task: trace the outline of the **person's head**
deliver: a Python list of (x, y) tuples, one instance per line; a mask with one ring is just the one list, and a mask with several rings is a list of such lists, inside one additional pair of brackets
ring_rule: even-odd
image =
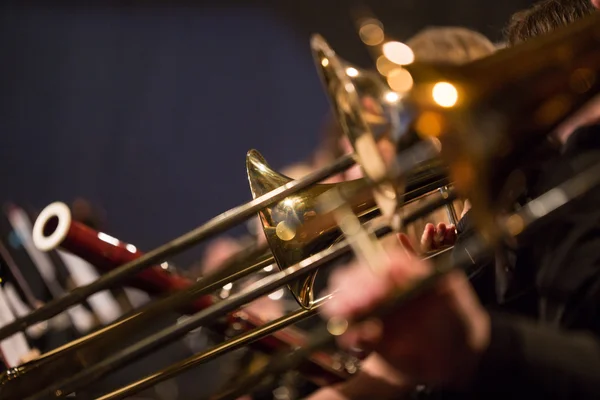
[[(505, 31), (506, 40), (509, 46), (513, 46), (541, 35), (547, 34), (557, 29), (571, 24), (597, 11), (592, 1), (588, 0), (541, 0), (528, 9), (517, 12), (511, 18)], [(587, 104), (559, 126), (551, 135), (556, 139), (563, 144), (577, 128), (600, 122), (600, 98), (596, 98)]]
[(528, 9), (519, 11), (512, 16), (505, 30), (505, 39), (509, 46), (512, 46), (538, 36), (551, 32), (560, 27), (569, 25), (574, 22), (596, 11), (590, 0), (543, 0), (536, 3)]
[(419, 62), (461, 64), (476, 60), (490, 55), (496, 50), (494, 44), (487, 38), (483, 35), (467, 28), (450, 26), (451, 27), (429, 27), (422, 30), (405, 42), (412, 49), (415, 56), (415, 60)]

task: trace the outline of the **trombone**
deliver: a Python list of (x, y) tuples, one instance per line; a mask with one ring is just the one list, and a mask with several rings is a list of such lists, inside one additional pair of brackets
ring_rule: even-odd
[[(92, 371), (109, 351), (115, 349), (116, 338), (120, 338), (155, 317), (162, 311), (185, 306), (191, 303), (194, 311), (205, 310), (203, 319), (188, 320), (174, 328), (163, 341), (172, 341), (201, 325), (208, 325), (246, 302), (225, 310), (213, 311), (223, 303), (231, 305), (231, 298), (207, 308), (213, 301), (208, 294), (230, 282), (264, 268), (272, 263), (272, 257), (264, 254), (264, 246), (244, 251), (228, 262), (228, 266), (214, 274), (184, 288), (185, 284), (180, 277), (157, 266), (138, 275), (134, 285), (148, 290), (151, 282), (159, 282), (164, 287), (154, 293), (170, 288), (184, 289), (141, 310), (95, 333), (48, 354), (28, 365), (13, 370), (1, 392), (7, 398), (23, 398), (33, 389), (50, 385), (62, 376), (66, 377), (74, 375), (83, 368)], [(137, 249), (131, 245), (116, 242), (105, 234), (98, 233), (69, 220), (68, 208), (60, 204), (51, 204), (40, 214), (35, 235), (39, 246), (48, 248), (59, 244), (63, 247), (96, 262), (100, 266), (118, 265), (120, 261), (133, 256)], [(290, 316), (261, 327), (243, 337), (236, 337), (208, 355), (196, 356), (182, 363), (186, 369), (205, 361), (226, 350), (230, 350), (250, 341), (254, 341), (275, 330), (311, 315), (322, 301), (314, 301), (310, 306)], [(347, 371), (333, 369), (334, 362), (328, 354), (321, 354), (312, 360), (312, 374), (321, 375), (319, 383), (329, 383), (348, 377)], [(329, 249), (327, 258), (320, 259), (310, 258), (313, 272), (323, 263), (349, 253), (349, 246), (341, 242)], [(406, 194), (417, 198), (432, 185), (439, 181), (440, 176), (425, 174), (413, 184), (415, 189)], [(284, 281), (276, 282), (270, 291), (257, 291), (251, 295), (256, 298), (269, 293), (284, 283), (291, 283), (307, 272), (300, 269)], [(144, 386), (135, 387), (136, 391), (153, 383), (159, 382), (170, 376), (168, 371), (144, 380)], [(154, 339), (148, 341), (136, 351), (138, 356), (158, 345), (162, 342)], [(237, 314), (231, 315), (230, 322), (243, 322), (253, 328), (259, 324)], [(105, 363), (105, 370), (93, 374), (95, 379), (113, 370), (119, 363)], [(278, 338), (279, 345), (289, 343), (287, 339)], [(378, 235), (389, 233), (390, 229), (382, 228)], [(45, 231), (47, 236), (40, 240), (38, 234)], [(256, 263), (248, 265), (247, 259), (257, 259)], [(175, 368), (180, 372), (182, 364)], [(323, 221), (318, 221), (321, 230)], [(370, 215), (377, 215), (372, 209)], [(255, 258), (262, 253), (262, 259)], [(323, 373), (329, 376), (323, 380)], [(36, 385), (32, 386), (30, 381), (35, 381)], [(68, 389), (59, 393), (69, 393)], [(449, 201), (442, 198), (436, 201)]]
[[(221, 302), (209, 305), (179, 325), (162, 331), (107, 357), (97, 357), (83, 371), (55, 382), (48, 377), (37, 387), (24, 370), (10, 372), (1, 390), (10, 387), (10, 382), (22, 382), (21, 387), (31, 386), (22, 398), (62, 397), (163, 343), (176, 339), (197, 326), (209, 325), (248, 302), (284, 285), (290, 285), (302, 308), (300, 312), (310, 310), (316, 305), (310, 289), (313, 278), (301, 280), (352, 250), (345, 239), (339, 240), (338, 222), (322, 196), (333, 190), (347, 202), (351, 211), (365, 221), (381, 215), (386, 219), (388, 232), (401, 228), (403, 224), (423, 211), (401, 218), (396, 214), (403, 204), (441, 183), (446, 186), (452, 181), (461, 194), (471, 199), (476, 221), (487, 241), (494, 245), (505, 233), (494, 220), (508, 200), (510, 191), (503, 185), (515, 166), (523, 163), (526, 144), (538, 143), (548, 131), (597, 92), (600, 84), (593, 80), (583, 92), (573, 93), (568, 75), (579, 68), (600, 71), (600, 58), (594, 50), (598, 40), (594, 30), (598, 23), (596, 15), (576, 27), (462, 67), (436, 66), (416, 66), (410, 71), (416, 84), (410, 93), (391, 95), (380, 82), (370, 81), (387, 102), (380, 101), (384, 123), (378, 125), (366, 120), (358, 87), (348, 74), (344, 64), (322, 38), (314, 37), (312, 43), (313, 51), (341, 125), (352, 142), (355, 152), (300, 180), (285, 182), (285, 178), (272, 173), (271, 179), (250, 181), (255, 200), (227, 212), (189, 233), (109, 272), (97, 282), (82, 288), (21, 320), (0, 330), (0, 338), (47, 318), (90, 295), (134, 275), (174, 254), (259, 212), (273, 254), (281, 270)], [(248, 265), (248, 257), (239, 257), (227, 268), (152, 306), (154, 310), (182, 305), (230, 280), (231, 275)], [(367, 176), (364, 180), (332, 186), (328, 189), (316, 183), (356, 163), (360, 164)], [(570, 96), (555, 119), (534, 112), (547, 97), (566, 93)], [(431, 92), (442, 83), (457, 94), (454, 104), (441, 103)], [(394, 147), (393, 157), (382, 154), (374, 135), (375, 127), (382, 128), (382, 138)], [(156, 315), (143, 309), (136, 317), (126, 318), (112, 326), (121, 326)], [(431, 186), (418, 179), (430, 173), (433, 160), (444, 172), (427, 181)], [(266, 170), (266, 163), (255, 154), (250, 154), (246, 165)], [(59, 352), (44, 358), (49, 366), (61, 359), (66, 364), (79, 362), (61, 357)], [(529, 90), (515, 102), (512, 91), (526, 83)], [(440, 145), (452, 179), (447, 178), (445, 164), (437, 158)], [(572, 58), (560, 57), (559, 50), (570, 49)], [(438, 207), (447, 204), (446, 198), (427, 206)], [(127, 389), (131, 393), (145, 381), (135, 383)], [(490, 136), (472, 135), (475, 127)], [(544, 85), (549, 77), (554, 78), (554, 87)], [(307, 246), (294, 249), (291, 245), (294, 241)], [(169, 370), (168, 374), (182, 371), (179, 365)], [(83, 348), (90, 338), (84, 338), (79, 343)], [(210, 355), (198, 355), (197, 360), (206, 359)], [(242, 337), (242, 342), (251, 341), (252, 337)], [(490, 127), (489, 120), (495, 121), (500, 123)], [(405, 129), (407, 119), (413, 129)], [(290, 253), (292, 261), (283, 262)], [(502, 119), (498, 120), (498, 110), (502, 111)], [(215, 350), (219, 354), (227, 349)]]
[[(596, 79), (600, 70), (599, 35), (600, 15), (592, 15), (582, 21), (548, 35), (500, 52), (493, 56), (463, 66), (423, 65), (406, 68), (416, 85), (403, 99), (405, 115), (412, 115), (413, 128), (426, 137), (435, 137), (440, 139), (442, 156), (447, 163), (454, 186), (461, 195), (471, 200), (473, 218), (481, 236), (469, 239), (454, 261), (436, 263), (435, 272), (409, 289), (400, 291), (374, 315), (381, 316), (405, 305), (450, 271), (467, 268), (477, 256), (489, 254), (500, 241), (515, 242), (521, 235), (541, 226), (541, 222), (553, 217), (560, 208), (600, 185), (600, 163), (596, 162), (587, 169), (533, 200), (515, 212), (510, 210), (516, 192), (533, 153), (547, 140), (547, 135), (563, 121), (600, 92), (600, 82)], [(364, 315), (353, 321), (328, 321), (310, 336), (305, 347), (273, 357), (270, 363), (237, 386), (218, 395), (213, 399), (235, 399), (236, 395), (252, 393), (256, 388), (271, 385), (274, 378), (292, 369), (316, 350), (335, 344), (335, 336), (343, 333), (349, 326), (373, 315)], [(345, 66), (321, 38), (315, 38), (321, 49), (323, 68), (329, 67), (333, 83), (331, 93), (336, 94), (338, 113), (350, 121), (356, 116), (357, 103), (351, 99), (353, 88), (335, 80)], [(360, 123), (351, 125), (361, 134)]]
[[(34, 237), (39, 248), (47, 250), (60, 246), (105, 269), (106, 274), (96, 282), (75, 290), (68, 295), (1, 329), (0, 339), (36, 322), (48, 318), (94, 293), (126, 280), (141, 288), (156, 294), (175, 293), (169, 297), (158, 301), (94, 333), (47, 354), (35, 361), (8, 371), (4, 375), (0, 393), (5, 398), (36, 398), (41, 392), (59, 398), (72, 391), (67, 383), (79, 380), (76, 387), (80, 387), (83, 378), (75, 373), (85, 367), (89, 373), (87, 379), (96, 379), (129, 360), (117, 357), (117, 363), (104, 356), (115, 349), (115, 338), (123, 338), (125, 333), (145, 324), (161, 312), (175, 308), (199, 312), (202, 318), (192, 318), (172, 329), (160, 340), (144, 341), (145, 345), (130, 346), (125, 349), (136, 349), (129, 357), (136, 357), (161, 343), (175, 340), (196, 327), (217, 322), (225, 310), (208, 295), (215, 289), (274, 263), (281, 269), (290, 272), (284, 278), (252, 294), (255, 298), (288, 283), (302, 310), (232, 340), (208, 355), (187, 362), (186, 369), (224, 351), (258, 339), (311, 314), (322, 301), (313, 299), (312, 286), (318, 266), (348, 253), (350, 249), (340, 236), (335, 220), (321, 217), (318, 207), (319, 199), (327, 192), (335, 190), (355, 198), (351, 209), (364, 220), (370, 220), (382, 214), (376, 197), (370, 195), (375, 181), (365, 179), (332, 185), (314, 184), (355, 164), (357, 155), (344, 156), (328, 166), (302, 179), (294, 181), (273, 171), (258, 152), (252, 151), (248, 153), (246, 165), (254, 200), (220, 215), (193, 231), (146, 254), (139, 252), (135, 246), (123, 243), (103, 233), (95, 232), (71, 221), (68, 208), (60, 204), (52, 204), (42, 211), (34, 227)], [(232, 258), (222, 270), (195, 283), (190, 282), (163, 268), (164, 264), (146, 268), (253, 215), (259, 210), (270, 251), (264, 246), (253, 247)], [(405, 202), (421, 198), (449, 184), (445, 167), (436, 157), (436, 148), (425, 146), (421, 158), (410, 161), (407, 189), (403, 196)], [(348, 371), (336, 371), (327, 355), (322, 355), (311, 362), (340, 380), (348, 377)], [(227, 299), (227, 313), (246, 303), (233, 303), (234, 299)], [(390, 233), (390, 229), (384, 226), (379, 235)], [(146, 379), (146, 385), (164, 378)], [(441, 198), (442, 202), (447, 203), (453, 199)], [(171, 371), (181, 371), (180, 366)], [(249, 324), (252, 329), (258, 324)]]

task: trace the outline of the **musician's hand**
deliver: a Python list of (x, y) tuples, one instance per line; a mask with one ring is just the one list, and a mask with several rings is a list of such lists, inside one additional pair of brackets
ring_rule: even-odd
[(372, 353), (362, 362), (360, 371), (354, 376), (348, 380), (340, 384), (330, 387), (323, 388), (317, 391), (307, 398), (307, 400), (359, 400), (363, 399), (376, 398), (380, 400), (393, 399), (397, 399), (402, 393), (412, 390), (412, 386), (407, 385), (402, 376), (397, 373), (395, 369), (391, 366), (376, 353)]
[(600, 8), (600, 0), (591, 0), (592, 3), (594, 7), (598, 8), (599, 10)]
[[(340, 345), (350, 347), (357, 347), (376, 351), (408, 381), (414, 384), (461, 384), (467, 382), (476, 368), (481, 355), (488, 346), (490, 325), (488, 315), (478, 301), (464, 273), (455, 272), (444, 277), (430, 290), (404, 307), (381, 319), (371, 320), (351, 329), (340, 338)], [(432, 269), (431, 264), (396, 248), (390, 255), (390, 262), (382, 267), (376, 276), (366, 266), (355, 264), (342, 270), (335, 271), (330, 281), (330, 290), (338, 290), (336, 296), (322, 307), (326, 317), (337, 317), (351, 318), (369, 313), (377, 309), (393, 293), (402, 288), (408, 288), (414, 282), (430, 274)]]
[(455, 244), (457, 236), (455, 225), (447, 225), (443, 223), (440, 223), (436, 226), (430, 223), (428, 223), (425, 227), (421, 240), (421, 251), (425, 253), (431, 251), (438, 250), (446, 246), (451, 246)]
[(202, 274), (209, 274), (219, 269), (227, 259), (234, 255), (242, 249), (242, 245), (237, 240), (227, 237), (223, 237), (211, 242), (206, 248), (202, 262)]

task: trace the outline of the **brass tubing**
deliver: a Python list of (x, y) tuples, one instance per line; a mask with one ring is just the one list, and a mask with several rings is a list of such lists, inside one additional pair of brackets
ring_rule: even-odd
[(238, 264), (246, 257), (254, 257), (266, 251), (266, 246), (260, 246), (252, 251), (244, 252), (228, 261), (222, 270), (197, 282), (187, 290), (175, 293), (168, 297), (151, 303), (129, 316), (122, 318), (110, 325), (50, 352), (31, 362), (5, 372), (2, 376), (0, 388), (0, 397), (4, 400), (20, 400), (27, 396), (51, 385), (58, 380), (67, 379), (82, 369), (99, 362), (104, 358), (121, 347), (122, 339), (128, 335), (146, 325), (163, 312), (181, 307), (192, 302), (197, 298), (206, 295), (228, 283), (242, 278), (271, 265), (274, 261), (272, 256), (258, 258), (251, 265), (242, 266)]
[[(212, 323), (218, 318), (280, 287), (293, 281), (306, 274), (316, 271), (319, 267), (340, 256), (349, 253), (350, 249), (346, 241), (342, 241), (284, 270), (265, 278), (239, 293), (234, 295), (227, 299), (195, 314), (181, 324), (167, 328), (128, 347), (92, 366), (64, 381), (60, 381), (49, 389), (35, 394), (29, 399), (41, 399), (53, 394), (66, 395), (85, 384), (109, 373), (115, 369), (127, 364), (140, 357), (151, 352), (159, 346), (176, 340), (192, 330)], [(406, 153), (399, 153), (400, 168), (395, 176), (404, 176), (418, 165), (435, 155), (435, 148), (429, 143), (422, 143), (414, 146)], [(374, 186), (377, 182), (365, 182), (364, 187)]]
[(318, 300), (310, 309), (302, 309), (245, 333), (230, 339), (213, 347), (206, 351), (194, 355), (184, 360), (117, 390), (96, 399), (97, 400), (117, 400), (124, 399), (154, 385), (213, 359), (223, 354), (228, 351), (232, 351), (240, 348), (250, 343), (268, 336), (277, 331), (311, 316), (315, 314), (318, 308), (322, 304), (322, 300)]
[[(147, 315), (146, 311), (159, 310), (155, 305), (151, 309), (147, 307), (134, 316), (135, 320), (125, 321), (125, 325), (113, 331), (109, 330), (124, 322), (120, 321), (93, 334), (72, 343), (60, 353), (46, 355), (39, 360), (42, 365), (35, 366), (35, 370), (19, 374), (21, 377), (35, 380), (37, 388), (46, 387), (58, 379), (56, 371), (66, 371), (67, 376), (76, 373), (79, 369), (94, 363), (94, 359), (100, 359), (99, 354), (103, 356), (108, 353), (105, 347), (100, 347), (96, 344), (90, 348), (84, 347), (77, 351), (77, 347), (81, 347), (86, 339), (105, 340), (110, 344), (110, 338), (117, 338), (119, 333), (136, 328), (140, 323), (157, 314), (155, 311)], [(260, 269), (273, 259), (269, 258), (256, 265), (234, 273), (228, 268), (229, 272), (223, 271), (219, 273), (221, 280), (214, 281), (206, 290), (212, 290), (226, 283), (240, 278)], [(447, 202), (453, 200), (455, 196), (452, 192), (447, 199), (440, 199), (432, 203), (428, 202), (422, 205), (420, 209), (415, 210), (404, 218), (404, 223), (409, 223), (419, 218), (425, 213), (442, 206)], [(31, 392), (32, 385), (26, 385), (25, 392), (23, 388), (17, 390), (9, 385), (0, 389), (0, 395), (8, 400), (15, 399), (20, 399)], [(185, 300), (179, 300), (185, 295), (190, 301), (194, 298), (182, 293), (177, 293), (167, 299), (160, 301), (164, 304), (161, 310), (169, 309), (169, 305), (176, 307)], [(378, 231), (376, 236), (383, 236), (390, 232), (389, 227)], [(41, 376), (39, 374), (44, 367), (51, 368), (52, 372)], [(213, 276), (205, 278), (202, 282), (207, 285), (206, 279), (215, 280)], [(99, 334), (110, 335), (103, 338), (96, 338)], [(69, 355), (66, 351), (76, 352)], [(54, 355), (54, 358), (49, 358), (48, 355)], [(94, 350), (97, 348), (105, 350)], [(88, 346), (94, 344), (90, 342)], [(18, 382), (13, 380), (14, 384)]]
[[(499, 229), (508, 237), (515, 238), (544, 226), (544, 222), (556, 216), (561, 208), (577, 198), (600, 186), (600, 163), (596, 163), (573, 177), (529, 202), (517, 211), (498, 220)], [(456, 252), (452, 258), (441, 258), (433, 273), (417, 282), (410, 289), (398, 289), (385, 303), (372, 313), (365, 315), (361, 315), (354, 319), (345, 321), (347, 327), (373, 317), (381, 318), (404, 306), (427, 291), (444, 276), (454, 271), (460, 270), (465, 271), (472, 266), (473, 260), (490, 253), (493, 249), (488, 242), (477, 235), (467, 239), (461, 247), (462, 251)], [(309, 337), (306, 345), (291, 352), (278, 354), (273, 357), (273, 361), (256, 373), (246, 378), (235, 387), (212, 397), (211, 400), (234, 400), (242, 395), (250, 394), (258, 388), (263, 389), (261, 383), (269, 377), (278, 376), (297, 367), (305, 359), (319, 349), (334, 344), (337, 336), (331, 335), (325, 321), (321, 326), (314, 330)]]
[(50, 319), (66, 309), (83, 301), (93, 294), (111, 287), (152, 265), (159, 263), (167, 258), (190, 248), (196, 244), (252, 217), (260, 210), (329, 177), (345, 170), (356, 163), (352, 155), (346, 155), (333, 162), (333, 163), (298, 180), (293, 181), (281, 187), (242, 205), (229, 210), (208, 221), (208, 222), (193, 230), (104, 275), (99, 279), (88, 285), (76, 288), (67, 295), (49, 302), (44, 306), (0, 329), (0, 341), (38, 322)]
[[(305, 261), (306, 265), (310, 265), (311, 260), (317, 260), (321, 257), (334, 257), (339, 250), (339, 255), (348, 253), (349, 249), (344, 245), (344, 241), (337, 244), (335, 249), (329, 249), (329, 253), (325, 254), (326, 255), (320, 254), (315, 256), (309, 260)], [(437, 207), (441, 207), (448, 201), (452, 201), (453, 197), (453, 193), (447, 199), (443, 199), (430, 203), (425, 204), (421, 207), (428, 212)], [(407, 215), (403, 220), (407, 223), (421, 217), (424, 210), (418, 209)], [(385, 227), (377, 230), (376, 235), (379, 237), (383, 236), (391, 232), (390, 227)], [(116, 365), (110, 365), (112, 366), (105, 371), (110, 371)], [(330, 258), (318, 261), (321, 262), (325, 262)], [(188, 330), (196, 329), (192, 326), (187, 329)], [(153, 339), (148, 342), (153, 343), (155, 339)], [(319, 267), (316, 265), (311, 267), (314, 268)], [(205, 311), (210, 312), (210, 309)], [(261, 297), (259, 295), (254, 297)], [(162, 333), (166, 332), (164, 329)], [(93, 369), (96, 366), (92, 366)]]
[(289, 283), (303, 275), (314, 271), (341, 256), (348, 253), (351, 249), (345, 241), (341, 241), (328, 249), (308, 258), (301, 262), (284, 270), (271, 275), (259, 281), (243, 290), (216, 304), (191, 316), (179, 324), (166, 328), (124, 349), (85, 369), (69, 378), (39, 392), (27, 398), (29, 400), (42, 400), (52, 396), (59, 397), (65, 396), (73, 392), (77, 389), (129, 363), (138, 358), (150, 353), (162, 345), (169, 343), (182, 337), (192, 330), (202, 326), (209, 325), (219, 318), (258, 298), (268, 294), (280, 287)]

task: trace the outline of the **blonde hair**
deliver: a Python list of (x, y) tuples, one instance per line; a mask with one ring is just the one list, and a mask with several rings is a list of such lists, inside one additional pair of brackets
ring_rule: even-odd
[(422, 30), (412, 37), (406, 43), (414, 52), (416, 61), (421, 62), (461, 64), (491, 55), (496, 49), (495, 45), (483, 35), (475, 31), (461, 27), (429, 27)]

